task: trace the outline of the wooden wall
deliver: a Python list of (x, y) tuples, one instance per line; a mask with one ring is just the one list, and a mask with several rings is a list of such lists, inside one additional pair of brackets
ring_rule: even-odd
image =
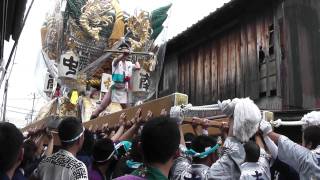
[[(194, 47), (188, 48), (193, 42), (186, 46), (186, 48), (175, 53), (166, 56), (162, 86), (160, 89), (160, 96), (177, 91), (183, 93), (188, 94), (191, 103), (195, 105), (215, 103), (217, 100), (238, 97), (250, 97), (255, 100), (259, 100), (260, 84), (260, 75), (258, 55), (258, 49), (261, 45), (268, 58), (269, 41), (268, 30), (270, 25), (274, 23), (273, 9), (269, 10), (258, 15), (253, 13), (249, 16), (245, 16), (236, 24), (222, 33)], [(280, 98), (272, 97), (274, 100), (270, 103), (265, 105), (265, 108), (273, 109), (276, 103), (275, 107), (281, 106)], [(275, 79), (273, 83), (278, 87), (278, 74), (276, 68), (275, 73)], [(276, 62), (274, 66), (279, 66)], [(278, 38), (273, 37), (275, 41)]]
[(295, 109), (320, 107), (320, 53), (319, 49), (320, 45), (320, 0), (290, 0), (284, 2), (284, 28), (285, 42), (284, 46), (285, 52), (285, 57), (283, 63), (283, 75), (284, 73), (283, 81), (284, 107), (288, 109), (294, 108)]
[[(214, 27), (210, 26), (210, 21), (206, 20), (200, 23), (198, 28), (212, 28), (212, 31), (206, 30), (210, 33), (188, 34), (188, 36), (195, 36), (197, 40), (187, 43), (181, 38), (184, 47), (168, 51), (171, 53), (166, 55), (164, 71), (162, 78), (163, 82), (159, 92), (160, 96), (175, 92), (181, 92), (189, 95), (191, 103), (197, 105), (214, 103), (219, 99), (224, 99), (238, 97), (251, 97), (262, 109), (279, 110), (320, 108), (320, 32), (320, 0), (280, 0), (264, 6), (255, 4), (246, 9), (242, 9), (243, 13), (235, 15), (233, 19), (223, 22), (223, 26)], [(265, 54), (265, 58), (262, 64), (259, 59), (260, 45)], [(224, 21), (221, 15), (219, 21)], [(241, 5), (245, 3), (238, 1)], [(250, 2), (245, 5), (250, 6)]]

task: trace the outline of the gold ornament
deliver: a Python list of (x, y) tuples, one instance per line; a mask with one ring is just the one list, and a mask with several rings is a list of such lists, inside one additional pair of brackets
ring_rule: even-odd
[(110, 77), (105, 81), (103, 82), (105, 87), (108, 89), (109, 89), (111, 85), (111, 81)]
[(114, 11), (114, 9), (110, 1), (105, 1), (101, 2), (100, 0), (94, 0), (92, 1), (88, 1), (86, 5), (82, 8), (82, 14), (80, 17), (79, 21), (84, 30), (88, 32), (95, 40), (99, 41), (100, 39), (99, 33), (103, 28), (112, 25), (112, 24), (114, 20), (113, 16), (109, 15), (106, 15), (107, 12)]
[(133, 38), (129, 38), (130, 44), (131, 42), (131, 48), (136, 51), (136, 50), (140, 50), (150, 39), (150, 38), (152, 31), (150, 23), (149, 16), (148, 12), (145, 11), (141, 11), (138, 16), (133, 16), (128, 19), (127, 26), (127, 30), (133, 33)]

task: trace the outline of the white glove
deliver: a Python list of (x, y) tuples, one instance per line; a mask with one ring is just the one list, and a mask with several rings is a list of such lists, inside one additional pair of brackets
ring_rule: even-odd
[(270, 123), (263, 119), (262, 119), (260, 123), (260, 129), (263, 133), (263, 136), (265, 136), (271, 132), (272, 132), (272, 127)]

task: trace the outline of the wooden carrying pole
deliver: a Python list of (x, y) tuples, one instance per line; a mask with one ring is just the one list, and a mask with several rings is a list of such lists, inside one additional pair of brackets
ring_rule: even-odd
[(120, 54), (124, 53), (128, 53), (130, 55), (131, 54), (135, 55), (150, 56), (154, 56), (154, 53), (150, 52), (139, 52), (129, 51), (129, 52), (117, 50), (107, 50), (104, 52), (116, 53)]
[[(209, 135), (212, 135), (217, 136), (221, 134), (220, 128), (222, 125), (222, 123), (227, 123), (229, 122), (229, 118), (227, 117), (221, 117), (217, 116), (218, 118), (213, 119), (215, 120), (210, 120), (209, 123), (208, 131)], [(193, 131), (195, 131), (192, 126), (192, 117), (188, 117), (184, 119), (184, 124), (183, 122), (182, 128), (184, 133), (196, 133)], [(203, 127), (199, 126), (201, 130), (203, 129), (201, 128)]]
[[(168, 96), (160, 98), (141, 104), (141, 105), (122, 110), (123, 111), (116, 112), (109, 115), (97, 118), (83, 123), (86, 129), (91, 126), (94, 128), (102, 127), (104, 124), (108, 123), (108, 127), (114, 127), (118, 123), (120, 115), (123, 113), (126, 113), (126, 119), (131, 120), (135, 115), (138, 109), (141, 108), (143, 119), (147, 114), (149, 110), (153, 113), (153, 117), (156, 117), (160, 115), (162, 109), (165, 109), (169, 114), (171, 107), (178, 105), (187, 104), (188, 102), (188, 96), (184, 94), (175, 93)], [(215, 116), (208, 119), (215, 119), (212, 121), (210, 121), (208, 131), (210, 135), (219, 135), (220, 131), (219, 127), (221, 126), (221, 122), (228, 122), (228, 118), (221, 116)], [(43, 120), (34, 123), (22, 129), (23, 132), (33, 129), (36, 129), (41, 127), (43, 128), (47, 127), (49, 121)], [(194, 133), (192, 126), (192, 117), (186, 117), (182, 126), (183, 130), (185, 133), (189, 132)], [(55, 145), (59, 145), (60, 143), (59, 139), (56, 132), (54, 135)]]
[(97, 118), (84, 123), (84, 126), (87, 128), (91, 126), (96, 126), (101, 127), (103, 124), (108, 123), (109, 127), (113, 127), (116, 123), (118, 123), (119, 118), (122, 113), (126, 113), (127, 118), (125, 119), (130, 120), (135, 116), (136, 112), (140, 107), (142, 111), (142, 117), (146, 116), (149, 110), (153, 113), (153, 116), (159, 116), (162, 109), (164, 109), (168, 112), (170, 112), (171, 107), (177, 105), (187, 104), (188, 102), (188, 96), (184, 94), (176, 93), (173, 94), (165, 97), (164, 97), (153, 100), (142, 104), (137, 106), (122, 110), (123, 111), (116, 112), (106, 116), (100, 117)]

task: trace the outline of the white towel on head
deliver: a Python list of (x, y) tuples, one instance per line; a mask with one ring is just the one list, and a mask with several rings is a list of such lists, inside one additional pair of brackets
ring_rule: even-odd
[(240, 99), (237, 99), (237, 102), (234, 109), (233, 120), (234, 118), (233, 131), (233, 135), (242, 142), (247, 142), (249, 139), (251, 137), (258, 131), (259, 125), (262, 118), (260, 110), (254, 102), (249, 98), (244, 98)]
[(301, 127), (304, 129), (310, 126), (315, 126), (320, 125), (320, 111), (313, 111), (311, 112), (306, 114), (302, 117), (301, 121), (305, 122), (306, 124)]

